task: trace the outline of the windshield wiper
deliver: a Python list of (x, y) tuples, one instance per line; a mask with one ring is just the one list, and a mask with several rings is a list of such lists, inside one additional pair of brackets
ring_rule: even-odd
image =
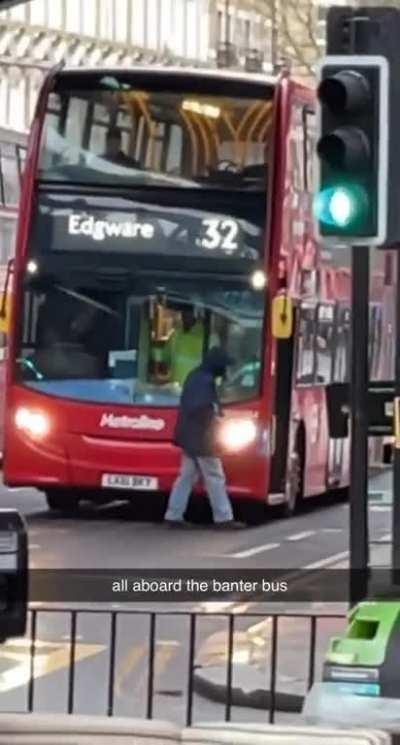
[(39, 174), (39, 183), (49, 188), (52, 186), (62, 186), (89, 187), (94, 186), (112, 191), (125, 187), (145, 189), (150, 188), (189, 189), (199, 190), (203, 186), (196, 180), (188, 179), (160, 174), (155, 174), (138, 169), (128, 175), (111, 174), (102, 172), (90, 171), (87, 178), (77, 178), (75, 174), (70, 174), (74, 177), (70, 179), (68, 171), (63, 179), (62, 173), (58, 172), (55, 178)]
[(114, 316), (119, 316), (119, 314), (111, 308), (111, 307), (93, 299), (92, 297), (67, 287), (63, 285), (55, 284), (55, 288), (61, 292), (67, 295), (83, 302), (92, 307), (100, 310)]

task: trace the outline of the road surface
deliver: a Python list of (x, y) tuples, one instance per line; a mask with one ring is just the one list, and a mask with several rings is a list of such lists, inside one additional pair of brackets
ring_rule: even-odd
[[(0, 493), (0, 507), (17, 507), (27, 517), (31, 568), (166, 568), (275, 568), (280, 570), (345, 566), (348, 559), (348, 505), (331, 499), (319, 500), (291, 520), (270, 519), (265, 525), (236, 532), (216, 532), (209, 523), (188, 531), (167, 529), (163, 524), (142, 521), (140, 505), (113, 504), (107, 507), (82, 509), (79, 518), (70, 518), (48, 512), (43, 497), (34, 490), (9, 490), (2, 486)], [(172, 613), (178, 609), (172, 602), (157, 606), (169, 614), (157, 619), (154, 674), (154, 716), (183, 722), (185, 717), (189, 650), (189, 619)], [(110, 643), (110, 609), (100, 605), (96, 615), (82, 614), (78, 617), (74, 701), (75, 712), (100, 713), (107, 711)], [(66, 711), (68, 696), (68, 673), (70, 654), (70, 615), (65, 613), (47, 614), (38, 603), (34, 698), (35, 710)], [(146, 711), (148, 659), (149, 615), (121, 616), (118, 621), (115, 667), (114, 714), (143, 716)], [(310, 619), (289, 616), (279, 621), (278, 670), (278, 690), (304, 694), (308, 673)], [(196, 662), (201, 665), (226, 666), (227, 618), (213, 615), (217, 612), (254, 614), (269, 611), (267, 607), (249, 603), (199, 603), (193, 608), (205, 614), (197, 621)], [(237, 619), (234, 641), (234, 678), (248, 664), (267, 680), (270, 672), (271, 620), (262, 615)], [(1, 710), (26, 708), (29, 674), (29, 640), (17, 640), (6, 645), (0, 653)], [(272, 610), (284, 613), (308, 612), (328, 614), (318, 625), (316, 671), (318, 676), (328, 639), (343, 629), (344, 619), (330, 618), (329, 614), (346, 612), (344, 604), (321, 604), (273, 604)], [(376, 493), (371, 509), (371, 536), (385, 552), (390, 530), (390, 504), (379, 503), (381, 493), (390, 491), (390, 477), (386, 474), (373, 479), (370, 490)], [(194, 694), (193, 721), (222, 719), (224, 706)], [(267, 712), (234, 707), (232, 715), (235, 720), (263, 721)], [(280, 713), (277, 720), (290, 721), (292, 714)], [(113, 610), (127, 609), (123, 605), (113, 604)], [(136, 610), (152, 607), (141, 604)]]

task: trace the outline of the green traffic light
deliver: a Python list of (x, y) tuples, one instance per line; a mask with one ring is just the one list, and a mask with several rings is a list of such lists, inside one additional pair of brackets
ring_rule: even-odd
[(314, 211), (316, 219), (323, 225), (345, 231), (361, 221), (366, 214), (368, 209), (368, 196), (366, 190), (358, 185), (347, 186), (339, 185), (324, 190), (317, 195), (314, 201)]
[(356, 206), (354, 196), (351, 192), (340, 187), (339, 189), (335, 190), (329, 202), (329, 210), (334, 224), (340, 227), (346, 227), (350, 223), (356, 212)]

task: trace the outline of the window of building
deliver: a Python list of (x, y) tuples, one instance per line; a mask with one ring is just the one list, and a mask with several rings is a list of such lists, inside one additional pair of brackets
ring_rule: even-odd
[(6, 143), (0, 143), (0, 150), (1, 174), (1, 195), (3, 204), (7, 206), (13, 206), (18, 204), (20, 193), (20, 177), (18, 165), (17, 154), (15, 145)]
[[(27, 4), (20, 4), (10, 9), (9, 13), (9, 17), (11, 21), (20, 21), (27, 22)], [(57, 0), (53, 0), (54, 2)]]
[(36, 0), (33, 2), (29, 3), (31, 16), (30, 17), (30, 23), (33, 25), (39, 25), (43, 26), (46, 22), (47, 12), (47, 0)]
[(100, 38), (105, 39), (112, 39), (113, 23), (113, 7), (112, 0), (104, 0), (100, 5), (100, 22), (99, 26)]
[(184, 10), (185, 0), (173, 0), (173, 14), (174, 22), (171, 35), (171, 46), (175, 54), (180, 55), (184, 54), (185, 19)]
[(145, 6), (146, 0), (135, 0), (134, 11), (132, 14), (132, 22), (131, 37), (133, 43), (139, 46), (143, 46), (145, 43)]
[(148, 47), (155, 50), (159, 48), (160, 34), (160, 15), (159, 0), (147, 0), (146, 4), (147, 20), (147, 43)]
[(186, 27), (185, 31), (186, 43), (186, 54), (190, 57), (198, 57), (200, 48), (200, 31), (197, 14), (198, 9), (196, 0), (187, 0), (186, 11)]
[[(81, 4), (81, 22), (82, 34), (89, 36), (96, 36), (96, 20), (97, 10), (96, 3), (92, 0), (89, 3), (87, 0)], [(69, 0), (67, 0), (68, 4)]]
[(244, 24), (245, 28), (244, 33), (244, 44), (247, 49), (251, 47), (252, 46), (251, 41), (251, 24), (249, 19), (245, 19)]
[(20, 184), (24, 172), (26, 159), (27, 149), (25, 146), (17, 145), (16, 151), (17, 159), (17, 164)]
[(16, 219), (2, 216), (0, 219), (0, 264), (5, 267), (9, 259), (14, 255), (16, 232)]
[(162, 0), (160, 7), (160, 40), (161, 48), (170, 47), (170, 40), (171, 30), (174, 22), (173, 15), (173, 5), (172, 0)]
[(20, 131), (24, 129), (26, 120), (25, 115), (25, 103), (26, 99), (25, 94), (25, 89), (26, 83), (23, 75), (21, 78), (16, 84), (9, 83), (9, 126), (12, 128)]
[(82, 30), (82, 24), (83, 16), (82, 5), (81, 0), (69, 0), (66, 4), (66, 30), (70, 32), (80, 33)]
[[(62, 5), (65, 0), (51, 0), (48, 7), (48, 23), (51, 28), (61, 28), (63, 21), (63, 5)], [(84, 3), (83, 6), (82, 11), (84, 14), (84, 7)]]
[(217, 43), (223, 40), (223, 16), (222, 11), (219, 10), (217, 13), (217, 22), (216, 26), (217, 32), (216, 37), (217, 35), (216, 41)]

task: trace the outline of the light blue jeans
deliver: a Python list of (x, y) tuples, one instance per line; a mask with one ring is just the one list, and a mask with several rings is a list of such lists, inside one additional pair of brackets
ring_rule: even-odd
[(182, 521), (192, 489), (201, 475), (209, 497), (215, 523), (233, 520), (233, 513), (229, 498), (227, 494), (225, 477), (221, 460), (216, 457), (191, 457), (183, 452), (180, 471), (171, 492), (165, 519), (172, 521)]

